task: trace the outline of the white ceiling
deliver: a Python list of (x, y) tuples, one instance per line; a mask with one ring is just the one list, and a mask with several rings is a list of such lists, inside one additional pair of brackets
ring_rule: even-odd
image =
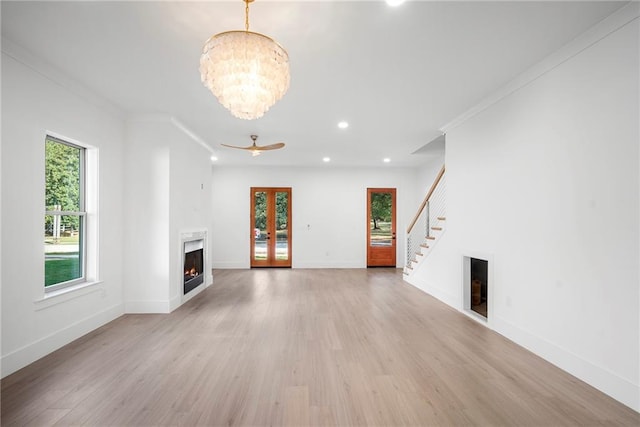
[[(2, 37), (54, 66), (130, 115), (165, 114), (174, 118), (213, 149), (219, 164), (320, 165), (324, 156), (332, 157), (331, 165), (352, 166), (381, 166), (384, 156), (392, 159), (388, 166), (410, 166), (424, 163), (436, 150), (419, 150), (440, 134), (438, 129), (627, 2), (520, 2), (462, 2), (410, 1), (394, 9), (381, 1), (286, 1), (257, 0), (250, 7), (251, 30), (272, 36), (289, 51), (292, 78), (289, 92), (262, 118), (251, 122), (232, 117), (201, 83), (198, 68), (202, 44), (214, 33), (244, 28), (244, 4), (239, 0), (219, 2), (156, 1), (2, 2)], [(223, 148), (218, 144), (250, 145), (249, 134), (258, 133), (260, 145), (283, 141), (287, 147), (252, 158), (248, 152)], [(347, 120), (351, 126), (343, 131), (336, 127), (339, 120)]]

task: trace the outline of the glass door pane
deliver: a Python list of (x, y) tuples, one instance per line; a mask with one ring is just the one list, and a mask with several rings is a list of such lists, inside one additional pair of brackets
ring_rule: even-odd
[(258, 191), (254, 193), (254, 222), (253, 227), (254, 239), (254, 260), (259, 261), (266, 261), (268, 252), (267, 243), (267, 239), (268, 235), (267, 230), (267, 192)]
[(375, 192), (370, 195), (370, 246), (385, 247), (392, 246), (392, 240), (393, 236), (392, 229), (392, 192)]
[(289, 260), (289, 237), (288, 232), (289, 202), (289, 192), (276, 192), (275, 197), (276, 201), (275, 206), (276, 232), (276, 249), (275, 247), (276, 260)]

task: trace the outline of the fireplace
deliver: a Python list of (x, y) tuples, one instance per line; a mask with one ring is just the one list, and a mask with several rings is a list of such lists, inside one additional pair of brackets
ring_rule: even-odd
[(183, 275), (184, 273), (183, 286), (183, 295), (185, 295), (203, 283), (205, 278), (204, 269), (204, 239), (184, 241)]
[(488, 289), (487, 285), (488, 281), (488, 262), (489, 261), (475, 258), (470, 258), (470, 286), (471, 294), (470, 309), (486, 318), (488, 310)]
[(491, 254), (474, 252), (472, 255), (463, 255), (463, 298), (464, 310), (477, 320), (488, 322), (491, 314), (491, 282), (493, 263), (493, 258)]

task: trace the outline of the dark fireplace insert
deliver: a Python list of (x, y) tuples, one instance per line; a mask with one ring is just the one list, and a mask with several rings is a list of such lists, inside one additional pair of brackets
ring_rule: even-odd
[(470, 308), (477, 313), (486, 318), (488, 311), (488, 261), (474, 258), (470, 258), (470, 273), (471, 301)]
[(204, 282), (204, 275), (203, 252), (202, 248), (197, 249), (187, 252), (189, 249), (187, 245), (185, 245), (184, 264), (184, 294), (186, 294)]

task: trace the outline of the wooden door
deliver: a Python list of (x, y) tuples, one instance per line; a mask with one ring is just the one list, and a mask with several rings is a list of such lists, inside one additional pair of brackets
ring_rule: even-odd
[(251, 258), (251, 267), (291, 267), (291, 188), (264, 188), (252, 187), (251, 192), (251, 225), (250, 236)]
[(367, 188), (367, 267), (396, 267), (396, 188)]

